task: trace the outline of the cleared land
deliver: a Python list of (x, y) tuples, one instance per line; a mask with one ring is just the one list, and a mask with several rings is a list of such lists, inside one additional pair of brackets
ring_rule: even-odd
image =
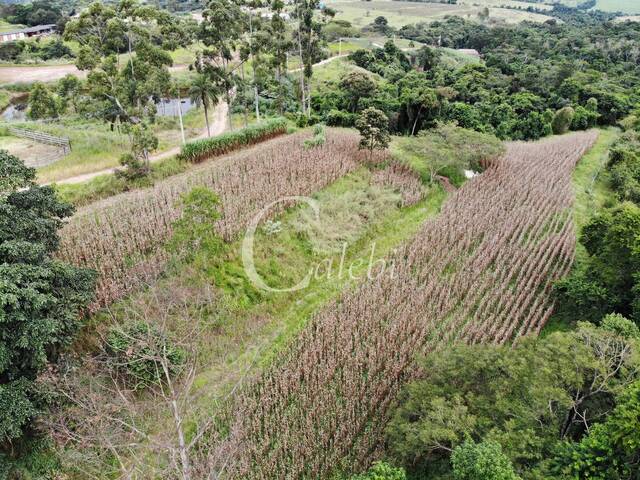
[(630, 14), (640, 14), (640, 3), (636, 0), (597, 0), (595, 8), (603, 11), (616, 12), (620, 12)]
[[(336, 18), (348, 21), (359, 28), (370, 24), (378, 16), (385, 16), (391, 26), (398, 27), (423, 21), (439, 20), (449, 15), (456, 15), (466, 18), (477, 18), (478, 13), (482, 10), (483, 6), (409, 2), (386, 0), (380, 0), (368, 2), (355, 1), (339, 1), (331, 0), (326, 3), (338, 11)], [(510, 9), (496, 8), (490, 8), (490, 19), (502, 20), (509, 23), (517, 23), (524, 20), (543, 22), (551, 18), (545, 15)]]

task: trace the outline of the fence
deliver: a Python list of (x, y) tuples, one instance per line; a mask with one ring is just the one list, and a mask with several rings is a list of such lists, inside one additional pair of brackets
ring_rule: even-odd
[(62, 156), (67, 155), (71, 150), (71, 143), (69, 138), (55, 136), (41, 132), (16, 128), (14, 127), (8, 127), (9, 133), (17, 137), (30, 139), (37, 142), (60, 147), (62, 150)]

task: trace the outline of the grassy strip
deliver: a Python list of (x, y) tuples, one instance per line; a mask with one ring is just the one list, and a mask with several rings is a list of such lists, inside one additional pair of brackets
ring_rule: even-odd
[(574, 220), (579, 230), (588, 222), (594, 212), (615, 201), (615, 196), (610, 186), (608, 173), (605, 168), (610, 147), (620, 137), (620, 131), (614, 128), (600, 130), (600, 135), (595, 145), (581, 160), (576, 167), (572, 180), (576, 198), (574, 204)]
[(258, 124), (249, 126), (243, 129), (224, 133), (216, 137), (189, 142), (182, 149), (180, 158), (192, 162), (199, 162), (211, 157), (228, 153), (234, 150), (260, 142), (274, 137), (283, 134), (287, 131), (287, 119), (277, 118)]
[(176, 157), (171, 157), (151, 164), (151, 171), (146, 177), (129, 181), (112, 174), (100, 175), (86, 182), (74, 184), (60, 184), (54, 186), (60, 197), (65, 201), (77, 207), (81, 207), (106, 198), (128, 191), (150, 187), (159, 182), (171, 176), (185, 172), (191, 164)]
[[(610, 147), (620, 137), (620, 131), (614, 127), (601, 130), (597, 141), (588, 153), (584, 155), (576, 167), (572, 179), (572, 183), (575, 195), (573, 210), (574, 222), (577, 228), (578, 234), (595, 212), (615, 201), (615, 196), (610, 187), (608, 173), (605, 169)], [(541, 332), (541, 336), (545, 336), (556, 331), (570, 331), (574, 326), (558, 313), (553, 314)], [(579, 241), (576, 245), (576, 259), (573, 269), (580, 269), (583, 264), (587, 253), (583, 245)]]

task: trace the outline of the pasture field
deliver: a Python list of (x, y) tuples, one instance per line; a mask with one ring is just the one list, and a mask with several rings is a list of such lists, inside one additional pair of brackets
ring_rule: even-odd
[(538, 10), (549, 11), (553, 9), (553, 5), (542, 3), (532, 3), (524, 1), (512, 0), (458, 0), (457, 4), (464, 5), (469, 5), (483, 7), (485, 6), (490, 7), (502, 7), (525, 10), (530, 7), (532, 7)]
[[(470, 19), (476, 19), (477, 15), (484, 7), (471, 5), (455, 5), (431, 3), (408, 2), (389, 0), (376, 0), (369, 2), (334, 0), (326, 2), (328, 6), (337, 10), (336, 18), (348, 21), (360, 28), (369, 25), (377, 16), (384, 16), (388, 21), (390, 25), (399, 28), (405, 25), (426, 21), (440, 20), (447, 16), (456, 15)], [(490, 18), (510, 23), (518, 23), (524, 20), (543, 22), (551, 18), (545, 15), (510, 9), (498, 8), (490, 8)]]
[(366, 466), (376, 449), (389, 407), (405, 381), (413, 377), (415, 356), (434, 351), (456, 341), (504, 343), (527, 333), (539, 332), (550, 316), (553, 306), (548, 294), (552, 281), (566, 274), (573, 260), (576, 239), (570, 210), (573, 199), (570, 180), (575, 164), (596, 140), (597, 132), (584, 132), (528, 144), (512, 143), (503, 157), (493, 163), (483, 175), (468, 183), (447, 201), (438, 217), (424, 224), (412, 241), (396, 256), (395, 275), (382, 275), (343, 295), (341, 299), (318, 313), (287, 351), (253, 384), (245, 388), (232, 407), (230, 434), (218, 439), (225, 445), (219, 449), (210, 446), (209, 452), (237, 452), (233, 459), (212, 456), (207, 460), (224, 462), (230, 478), (328, 477), (343, 465), (348, 468)]
[(614, 12), (620, 12), (628, 14), (640, 14), (640, 3), (634, 0), (597, 0), (595, 8), (603, 11)]

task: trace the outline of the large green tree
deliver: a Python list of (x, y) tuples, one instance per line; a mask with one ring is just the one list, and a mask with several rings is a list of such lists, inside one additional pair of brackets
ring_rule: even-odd
[(628, 316), (640, 323), (640, 286), (638, 282), (640, 271), (640, 207), (626, 201), (615, 208), (596, 214), (584, 228), (580, 239), (589, 255), (583, 264), (568, 277), (557, 283), (556, 290), (560, 300), (560, 311), (564, 314), (597, 322), (607, 313), (616, 312)]
[[(136, 0), (120, 0), (114, 6), (97, 2), (92, 4), (66, 26), (64, 35), (66, 39), (78, 42), (80, 46), (76, 63), (77, 68), (88, 72), (86, 90), (92, 99), (91, 106), (94, 114), (113, 125), (125, 124), (130, 128), (124, 128), (130, 135), (133, 156), (137, 156), (136, 147), (137, 137), (130, 132), (136, 131), (130, 126), (135, 125), (145, 130), (145, 136), (151, 135), (156, 113), (155, 103), (170, 89), (171, 80), (168, 68), (173, 64), (168, 51), (191, 43), (191, 24), (172, 16), (167, 11), (140, 3)], [(148, 164), (149, 152), (145, 151), (142, 160)], [(123, 157), (123, 163), (127, 163), (127, 159)]]
[(5, 445), (21, 436), (31, 420), (43, 406), (43, 399), (36, 380), (47, 364), (55, 360), (61, 350), (71, 342), (80, 325), (80, 312), (92, 299), (95, 279), (93, 272), (66, 264), (56, 259), (54, 255), (59, 241), (57, 232), (63, 223), (63, 219), (72, 214), (73, 208), (57, 199), (52, 187), (35, 185), (35, 170), (27, 167), (17, 158), (4, 151), (0, 152), (0, 280), (0, 443)]
[[(448, 472), (451, 453), (470, 439), (477, 442), (496, 442), (521, 476), (535, 479), (534, 471), (541, 475), (548, 473), (548, 460), (554, 458), (561, 445), (578, 441), (604, 419), (626, 389), (637, 381), (640, 373), (640, 355), (637, 338), (625, 338), (619, 332), (630, 332), (628, 320), (612, 317), (604, 328), (584, 323), (574, 332), (555, 333), (538, 340), (532, 338), (521, 340), (516, 346), (463, 346), (428, 356), (421, 366), (424, 378), (409, 385), (389, 425), (387, 439), (391, 455), (397, 463), (418, 476)], [(464, 448), (467, 452), (463, 463), (471, 468), (480, 453), (477, 448)], [(459, 478), (483, 478), (466, 475)]]

